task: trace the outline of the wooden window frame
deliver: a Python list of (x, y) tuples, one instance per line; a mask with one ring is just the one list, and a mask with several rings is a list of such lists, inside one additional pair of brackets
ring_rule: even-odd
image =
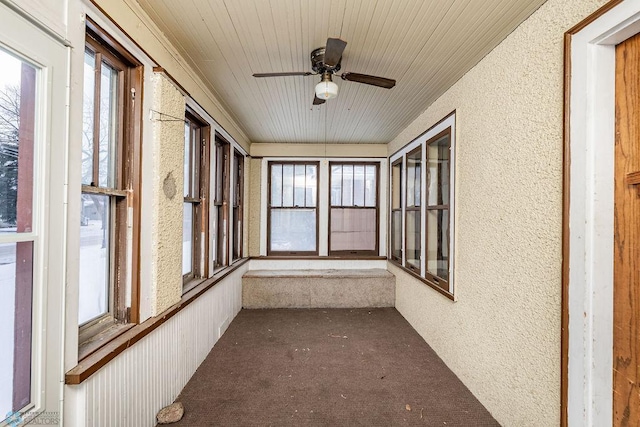
[[(111, 243), (109, 289), (110, 299), (108, 313), (79, 326), (79, 358), (82, 358), (106, 342), (107, 338), (119, 335), (127, 329), (127, 324), (131, 325), (139, 322), (139, 271), (140, 211), (139, 207), (141, 172), (142, 91), (143, 67), (141, 63), (102, 29), (87, 17), (85, 44), (85, 50), (91, 50), (95, 55), (96, 73), (100, 77), (100, 68), (103, 61), (118, 71), (119, 81), (117, 108), (118, 119), (116, 145), (114, 183), (113, 188), (99, 186), (99, 160), (95, 155), (99, 148), (99, 128), (100, 78), (94, 81), (94, 150), (92, 183), (81, 185), (82, 194), (104, 196), (109, 196)], [(131, 304), (128, 308), (126, 304), (127, 281), (130, 277)], [(128, 236), (128, 226), (132, 227), (131, 240)], [(130, 248), (132, 254), (127, 253)]]
[[(319, 256), (319, 219), (320, 201), (319, 197), (320, 179), (320, 161), (269, 161), (267, 171), (267, 183), (268, 187), (267, 196), (267, 256)], [(289, 207), (271, 207), (271, 172), (273, 165), (303, 165), (305, 166), (310, 165), (316, 167), (317, 180), (316, 185), (316, 202), (314, 207), (316, 220), (316, 234), (315, 238), (316, 246), (314, 251), (275, 251), (271, 250), (271, 211), (274, 209), (310, 209), (305, 203), (304, 207), (295, 206)]]
[[(455, 155), (456, 137), (455, 139), (456, 114), (454, 110), (427, 130), (399, 149), (389, 157), (390, 211), (388, 232), (389, 240), (388, 261), (392, 263), (449, 299), (454, 301), (455, 247), (454, 229), (455, 221)], [(449, 217), (449, 236), (448, 267), (449, 275), (448, 280), (435, 276), (427, 271), (428, 266), (426, 258), (427, 252), (427, 232), (426, 221), (428, 197), (428, 188), (423, 188), (421, 192), (422, 205), (420, 218), (421, 224), (421, 246), (421, 256), (420, 269), (413, 268), (406, 262), (406, 197), (407, 187), (406, 183), (407, 175), (406, 171), (407, 157), (418, 149), (427, 150), (430, 144), (440, 139), (445, 135), (449, 135), (449, 148), (450, 152), (449, 165)], [(401, 217), (403, 222), (402, 229), (402, 235), (401, 259), (394, 255), (393, 216), (395, 212), (402, 212)], [(393, 171), (398, 165), (400, 169), (400, 176), (399, 195), (400, 207), (394, 209), (394, 188)], [(426, 186), (427, 163), (421, 169), (421, 180), (423, 187)], [(421, 156), (422, 161), (427, 162), (426, 150)]]
[(190, 289), (200, 280), (208, 276), (208, 254), (209, 250), (208, 237), (209, 211), (207, 202), (209, 191), (210, 125), (190, 108), (187, 108), (185, 114), (185, 123), (189, 125), (190, 150), (189, 169), (189, 195), (184, 196), (184, 203), (190, 203), (192, 207), (192, 268), (190, 272), (183, 275), (183, 293)]
[[(405, 262), (405, 268), (409, 269), (418, 274), (421, 274), (422, 254), (422, 240), (426, 230), (422, 230), (422, 200), (417, 201), (415, 199), (413, 205), (409, 206), (407, 197), (409, 185), (407, 181), (409, 174), (408, 158), (416, 153), (419, 153), (420, 162), (422, 163), (422, 151), (423, 149), (422, 144), (417, 147), (406, 154), (404, 164), (404, 179), (405, 183), (404, 188), (404, 228), (403, 251)], [(409, 263), (407, 259), (408, 225), (409, 212), (417, 212), (418, 221), (420, 225), (420, 235), (417, 240), (417, 241), (420, 246), (419, 251), (418, 266)], [(422, 176), (424, 168), (421, 163), (420, 174), (416, 174), (414, 181), (414, 196), (416, 182), (420, 187), (420, 197), (422, 198), (423, 191), (422, 186)]]
[[(389, 259), (394, 262), (402, 266), (404, 249), (404, 240), (402, 235), (400, 236), (401, 246), (400, 248), (394, 248), (394, 235), (393, 220), (395, 212), (400, 212), (401, 223), (400, 226), (400, 232), (402, 233), (404, 221), (403, 216), (403, 209), (404, 205), (403, 200), (403, 188), (404, 190), (403, 181), (404, 176), (403, 169), (403, 158), (401, 157), (390, 165), (390, 171), (391, 184), (390, 207), (391, 215), (389, 220), (390, 224), (390, 236), (391, 234), (389, 249)], [(394, 188), (393, 177), (393, 168), (399, 165), (399, 171), (400, 169), (398, 191), (400, 192), (399, 197), (399, 206), (396, 208), (393, 207), (393, 192)], [(400, 254), (399, 257), (394, 254), (395, 249), (399, 250)]]
[[(424, 241), (425, 263), (425, 268), (424, 275), (426, 279), (448, 292), (449, 289), (449, 280), (434, 275), (428, 271), (428, 263), (429, 239), (427, 223), (427, 219), (425, 220)], [(448, 139), (448, 148), (451, 149), (451, 129), (450, 127), (430, 138), (424, 143), (426, 164), (424, 166), (425, 173), (429, 173), (428, 168), (429, 154), (428, 149), (431, 144), (438, 141), (447, 135)], [(428, 187), (424, 189), (425, 195), (425, 215), (428, 215), (429, 210), (445, 210), (449, 212), (448, 223), (449, 229), (451, 226), (451, 220), (450, 203), (446, 205), (429, 205), (429, 188)], [(451, 252), (449, 245), (449, 253), (447, 259), (447, 271), (449, 271)], [(451, 194), (449, 196), (451, 199)]]
[[(379, 174), (380, 166), (379, 162), (369, 162), (329, 161), (329, 181), (328, 186), (329, 190), (328, 207), (328, 252), (329, 256), (349, 256), (362, 257), (375, 256), (379, 254), (380, 215), (380, 183)], [(368, 210), (375, 209), (375, 246), (373, 250), (332, 250), (331, 247), (331, 216), (333, 208), (340, 209), (366, 209)], [(366, 166), (374, 166), (376, 183), (375, 194), (375, 207), (363, 206), (358, 206), (354, 205), (350, 206), (339, 205), (333, 206), (331, 198), (331, 191), (333, 182), (332, 169), (333, 165), (348, 166)], [(352, 182), (352, 186), (355, 185), (355, 178)], [(343, 190), (341, 185), (341, 195)]]
[(233, 222), (234, 230), (232, 250), (232, 261), (242, 258), (244, 253), (243, 242), (244, 237), (243, 233), (244, 219), (243, 221), (244, 209), (244, 156), (236, 149), (234, 149), (233, 162), (234, 184), (233, 204), (232, 207), (233, 211), (231, 217)]
[(216, 217), (216, 230), (214, 230), (216, 238), (216, 248), (214, 260), (214, 271), (229, 265), (230, 256), (228, 240), (230, 224), (229, 217), (230, 214), (229, 209), (230, 166), (231, 158), (230, 152), (231, 148), (231, 144), (216, 132), (215, 139), (215, 187), (213, 204)]

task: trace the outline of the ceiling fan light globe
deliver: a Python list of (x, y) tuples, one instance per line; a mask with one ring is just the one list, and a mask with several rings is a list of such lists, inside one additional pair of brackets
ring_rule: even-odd
[(334, 98), (338, 95), (338, 85), (331, 81), (322, 81), (315, 86), (315, 93), (318, 98), (324, 100)]

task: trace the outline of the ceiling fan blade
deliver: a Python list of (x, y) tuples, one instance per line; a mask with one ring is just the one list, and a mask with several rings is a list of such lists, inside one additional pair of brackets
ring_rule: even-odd
[(307, 72), (280, 72), (278, 73), (254, 73), (253, 76), (258, 78), (267, 77), (273, 77), (292, 76), (306, 76), (314, 74), (315, 73)]
[(344, 80), (352, 81), (367, 84), (389, 89), (395, 86), (396, 82), (395, 80), (386, 78), (357, 73), (345, 72), (339, 76)]
[(324, 60), (324, 64), (329, 67), (335, 67), (339, 62), (342, 56), (342, 54), (347, 44), (348, 43), (340, 39), (334, 38), (328, 38), (325, 49)]
[(318, 98), (318, 97), (314, 95), (313, 105), (320, 105), (325, 103), (326, 101), (326, 100)]

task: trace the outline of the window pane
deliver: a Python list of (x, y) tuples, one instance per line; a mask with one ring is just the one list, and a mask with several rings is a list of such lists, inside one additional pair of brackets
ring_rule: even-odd
[(236, 152), (234, 155), (234, 174), (235, 178), (234, 199), (234, 206), (242, 205), (244, 185), (244, 159), (241, 155)]
[(0, 339), (3, 344), (4, 348), (0, 356), (0, 400), (0, 420), (7, 414), (14, 411), (18, 411), (31, 402), (32, 318), (33, 242), (22, 242), (0, 244), (0, 289), (2, 296), (0, 300)]
[(401, 251), (402, 249), (402, 210), (392, 211), (392, 243), (392, 255), (394, 258), (401, 259), (402, 255)]
[(449, 281), (448, 272), (449, 248), (449, 211), (446, 209), (427, 210), (427, 271), (432, 274)]
[(410, 166), (410, 162), (407, 157), (407, 167), (406, 171), (407, 175), (406, 188), (407, 188), (406, 201), (406, 206), (415, 206), (414, 201), (415, 187), (414, 189), (415, 181), (415, 168)]
[(32, 232), (33, 190), (33, 173), (35, 102), (35, 82), (36, 70), (29, 65), (0, 50), (0, 66), (3, 70), (0, 74), (0, 233)]
[(190, 193), (191, 197), (198, 198), (200, 197), (200, 160), (200, 128), (193, 123), (191, 124), (191, 153), (190, 157), (191, 179)]
[(342, 194), (341, 190), (342, 186), (342, 165), (331, 165), (331, 206), (341, 206)]
[(272, 165), (271, 170), (271, 206), (278, 207), (282, 207), (282, 165)]
[(370, 207), (375, 207), (377, 200), (377, 180), (376, 167), (372, 165), (366, 165), (365, 190), (365, 206)]
[(306, 198), (306, 190), (307, 186), (306, 181), (306, 169), (305, 165), (295, 165), (294, 168), (295, 172), (294, 191), (294, 206), (303, 207), (305, 206)]
[(282, 206), (289, 207), (294, 207), (294, 196), (293, 192), (294, 186), (294, 165), (283, 165), (283, 184), (282, 182), (283, 190), (282, 188), (283, 199)]
[(115, 188), (116, 184), (115, 179), (115, 172), (117, 133), (118, 120), (117, 115), (118, 89), (118, 72), (107, 64), (103, 62), (101, 68), (100, 109), (100, 115), (99, 166), (99, 186), (106, 187)]
[(375, 250), (377, 229), (376, 224), (376, 209), (363, 209), (335, 208), (331, 210), (331, 224), (330, 251), (359, 250)]
[(365, 169), (364, 165), (357, 165), (352, 169), (354, 170), (353, 203), (356, 206), (364, 206), (365, 200)]
[(420, 206), (421, 200), (420, 201), (421, 185), (421, 149), (419, 149), (407, 155), (407, 191), (406, 200), (407, 206)]
[(342, 199), (342, 206), (353, 206), (353, 165), (343, 165), (343, 176)]
[(428, 204), (432, 206), (435, 205), (448, 205), (450, 189), (449, 182), (450, 178), (449, 157), (449, 136), (447, 135), (428, 145), (428, 163), (429, 171), (427, 184), (429, 193), (428, 198)]
[(316, 207), (317, 187), (317, 167), (314, 165), (306, 165), (306, 172), (306, 207)]
[(215, 185), (216, 185), (215, 192), (215, 203), (222, 203), (224, 196), (224, 182), (226, 178), (224, 174), (225, 158), (225, 145), (216, 142), (216, 169), (215, 174), (216, 178)]
[(402, 183), (402, 168), (401, 170), (402, 163), (398, 162), (392, 166), (392, 209), (398, 209), (402, 207), (401, 191)]
[(420, 270), (421, 240), (421, 225), (420, 210), (408, 210), (406, 213), (407, 218), (406, 231), (406, 262), (408, 266), (412, 266)]
[(193, 270), (193, 203), (184, 203), (183, 206), (184, 213), (183, 218), (183, 235), (182, 268), (182, 273), (183, 275), (191, 273)]
[(184, 160), (183, 165), (184, 193), (184, 197), (190, 197), (190, 181), (191, 173), (190, 166), (191, 150), (190, 125), (187, 120), (184, 127)]
[(110, 196), (87, 194), (82, 194), (82, 209), (80, 233), (80, 250), (79, 303), (79, 324), (81, 325), (89, 321), (109, 312), (109, 290), (110, 278), (109, 269), (111, 225), (110, 210)]
[(215, 266), (218, 267), (226, 264), (228, 258), (227, 255), (227, 221), (224, 217), (224, 209), (223, 205), (218, 205), (216, 208), (217, 225), (216, 236), (216, 253)]
[(233, 255), (234, 259), (239, 259), (242, 255), (242, 237), (243, 239), (242, 230), (242, 219), (239, 214), (240, 210), (239, 208), (234, 208), (233, 211), (234, 236), (233, 247)]
[(276, 209), (271, 211), (271, 224), (270, 247), (271, 251), (316, 251), (316, 209)]
[(95, 54), (90, 51), (85, 51), (84, 61), (83, 106), (83, 121), (82, 144), (82, 184), (91, 185), (93, 178), (93, 174), (94, 126), (94, 98), (95, 76)]

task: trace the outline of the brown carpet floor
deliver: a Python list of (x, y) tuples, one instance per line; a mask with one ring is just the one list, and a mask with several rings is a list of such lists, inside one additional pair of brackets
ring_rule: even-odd
[(497, 422), (399, 313), (393, 308), (378, 309), (297, 309), (242, 310), (185, 387), (177, 400), (184, 404), (185, 416), (176, 426), (377, 426), (406, 425), (445, 426), (498, 426)]

